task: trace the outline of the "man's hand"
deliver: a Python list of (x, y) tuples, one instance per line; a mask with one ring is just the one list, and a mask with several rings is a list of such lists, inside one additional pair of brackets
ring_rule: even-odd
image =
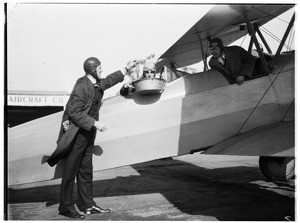
[(105, 125), (104, 124), (99, 122), (100, 121), (95, 121), (94, 126), (101, 132), (103, 132), (107, 129)]
[(126, 68), (127, 72), (131, 70), (133, 68), (138, 64), (138, 61), (136, 60), (132, 60), (128, 62), (125, 68)]
[(124, 88), (134, 88), (133, 84), (130, 82), (128, 82), (124, 84)]
[(236, 81), (238, 84), (239, 85), (240, 85), (244, 82), (245, 76), (241, 75), (239, 76), (237, 76)]
[(62, 123), (64, 131), (67, 131), (69, 127), (70, 122), (68, 121), (70, 120), (67, 120)]

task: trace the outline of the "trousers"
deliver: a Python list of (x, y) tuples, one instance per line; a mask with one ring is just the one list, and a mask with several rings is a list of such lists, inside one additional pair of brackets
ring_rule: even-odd
[(60, 204), (58, 210), (62, 212), (70, 211), (75, 209), (73, 198), (73, 192), (75, 180), (76, 177), (78, 192), (78, 202), (80, 205), (79, 209), (85, 209), (95, 205), (93, 198), (93, 168), (92, 161), (93, 149), (96, 132), (96, 128), (93, 127), (92, 129), (88, 131), (83, 129), (79, 129), (74, 141), (72, 148), (69, 155), (67, 156), (64, 168), (63, 173), (61, 184), (60, 199)]

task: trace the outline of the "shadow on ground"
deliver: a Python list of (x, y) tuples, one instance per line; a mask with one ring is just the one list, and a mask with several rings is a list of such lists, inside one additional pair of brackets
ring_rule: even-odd
[[(118, 177), (113, 179), (94, 181), (94, 197), (105, 197), (159, 193), (165, 197), (171, 204), (182, 212), (191, 215), (195, 215), (212, 216), (219, 220), (225, 221), (234, 220), (257, 220), (261, 221), (266, 220), (286, 220), (287, 216), (291, 220), (295, 220), (295, 208), (294, 185), (289, 183), (275, 184), (268, 183), (263, 177), (257, 167), (247, 167), (243, 166), (214, 169), (208, 169), (199, 167), (189, 163), (177, 160), (168, 161), (160, 160), (149, 162), (132, 166), (141, 176)], [(59, 199), (60, 185), (53, 185), (40, 187), (14, 190), (9, 188), (8, 196), (9, 204), (22, 203), (45, 202), (47, 207), (59, 203)], [(286, 193), (286, 194), (276, 192), (277, 188)], [(252, 183), (263, 180), (263, 184)]]

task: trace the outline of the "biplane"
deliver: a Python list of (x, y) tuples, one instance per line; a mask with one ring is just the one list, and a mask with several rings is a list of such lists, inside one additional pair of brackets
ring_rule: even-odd
[[(171, 157), (198, 152), (202, 154), (215, 154), (249, 156), (260, 156), (259, 164), (263, 174), (270, 180), (287, 180), (294, 176), (295, 170), (295, 126), (294, 122), (295, 92), (295, 51), (282, 52), (282, 48), (294, 24), (295, 14), (291, 19), (276, 53), (271, 52), (267, 42), (260, 31), (260, 27), (295, 6), (293, 5), (271, 4), (257, 5), (235, 5), (216, 5), (190, 29), (160, 57), (160, 61), (156, 64), (158, 73), (165, 76), (166, 82), (161, 92), (142, 94), (136, 92), (125, 97), (117, 96), (104, 100), (99, 115), (109, 129), (104, 132), (98, 133), (95, 141), (93, 166), (96, 171), (144, 162), (162, 158)], [(54, 114), (8, 129), (8, 186), (61, 178), (63, 159), (53, 168), (43, 162), (43, 158), (54, 151), (62, 117), (62, 111)], [(262, 73), (254, 78), (246, 81), (240, 86), (235, 83), (230, 83), (221, 72), (209, 68), (207, 64), (208, 56), (208, 43), (211, 38), (216, 37), (221, 38), (226, 46), (248, 34), (252, 37), (247, 51), (251, 53), (254, 44), (258, 55), (262, 62)], [(179, 69), (202, 61), (204, 65), (204, 72), (190, 74)], [(268, 52), (262, 51), (257, 34)]]

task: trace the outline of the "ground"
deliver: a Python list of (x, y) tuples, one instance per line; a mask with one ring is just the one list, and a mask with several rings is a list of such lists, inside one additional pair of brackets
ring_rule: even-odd
[[(295, 220), (295, 179), (285, 183), (269, 182), (261, 173), (258, 166), (258, 157), (221, 156), (217, 155), (203, 155), (196, 153), (168, 159), (163, 159), (130, 166), (95, 172), (94, 177), (94, 194), (96, 203), (103, 208), (109, 208), (113, 211), (109, 214), (86, 216), (86, 220), (158, 220), (181, 221), (191, 220), (212, 221), (278, 221)], [(70, 220), (58, 214), (60, 179), (17, 186), (8, 188), (7, 220)]]

